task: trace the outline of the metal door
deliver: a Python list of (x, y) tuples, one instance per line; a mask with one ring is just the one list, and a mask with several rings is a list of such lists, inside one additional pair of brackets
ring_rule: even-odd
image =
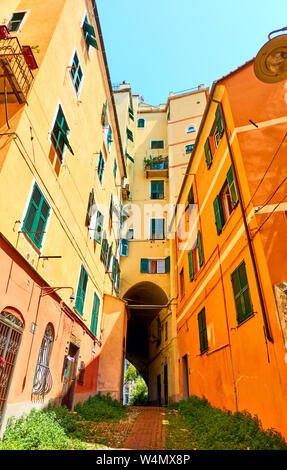
[(20, 319), (10, 312), (6, 311), (2, 311), (0, 314), (0, 423), (1, 423), (4, 413), (14, 368), (24, 326)]

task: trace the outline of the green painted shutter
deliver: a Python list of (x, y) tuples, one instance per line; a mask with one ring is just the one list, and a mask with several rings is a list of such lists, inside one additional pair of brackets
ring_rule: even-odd
[(203, 258), (202, 241), (201, 233), (202, 232), (198, 231), (197, 239), (198, 247), (199, 264), (201, 267), (203, 263)]
[(237, 320), (239, 324), (253, 314), (253, 308), (250, 293), (245, 264), (244, 260), (236, 269), (231, 275), (231, 279), (232, 283), (234, 296), (237, 315)]
[(209, 138), (208, 138), (205, 143), (204, 148), (205, 155), (207, 167), (209, 169), (211, 165), (213, 157), (212, 158), (212, 154), (210, 146)]
[(198, 315), (198, 325), (199, 331), (200, 347), (200, 351), (201, 353), (205, 352), (208, 348), (208, 341), (207, 334), (206, 321), (205, 308), (201, 310), (201, 311)]
[(97, 334), (98, 321), (99, 317), (100, 300), (98, 296), (95, 291), (94, 296), (93, 306), (91, 322), (90, 329), (92, 333), (96, 336)]
[(220, 137), (223, 135), (224, 130), (222, 117), (221, 112), (219, 104), (216, 110), (216, 119), (217, 127)]
[(134, 114), (133, 109), (129, 107), (129, 116), (133, 121), (134, 119)]
[(112, 272), (112, 278), (114, 282), (115, 282), (118, 271), (118, 261), (116, 257), (116, 256), (113, 257)]
[(233, 207), (237, 204), (238, 200), (238, 195), (236, 187), (234, 178), (234, 174), (232, 164), (227, 174), (227, 180), (229, 188), (232, 203), (232, 207)]
[(132, 161), (134, 164), (134, 158), (130, 156), (126, 151), (125, 153), (126, 157)]
[(149, 273), (149, 259), (141, 259), (141, 273)]
[(121, 239), (120, 251), (120, 255), (123, 256), (127, 257), (128, 255), (128, 243), (129, 243), (127, 239)]
[(103, 106), (102, 119), (102, 125), (104, 126), (106, 125), (107, 109), (107, 100), (106, 100)]
[(214, 209), (215, 217), (217, 232), (218, 236), (220, 234), (225, 223), (224, 215), (223, 210), (222, 203), (220, 195), (218, 195), (215, 199), (213, 203)]
[(193, 253), (191, 249), (188, 253), (189, 272), (189, 277), (190, 281), (193, 281), (194, 277), (194, 272), (193, 257)]
[(88, 46), (90, 45), (95, 48), (98, 49), (98, 45), (97, 44), (95, 31), (92, 25), (91, 25), (85, 20), (83, 27), (85, 35), (85, 39)]
[(94, 189), (92, 189), (92, 190), (89, 197), (89, 201), (87, 214), (86, 221), (86, 225), (89, 226), (91, 221), (92, 214), (92, 210), (94, 202)]
[(193, 186), (191, 186), (188, 196), (188, 203), (190, 204), (194, 204), (194, 197)]
[(134, 141), (133, 136), (133, 134), (131, 130), (127, 128), (127, 135), (128, 139), (132, 141), (133, 142)]
[(102, 242), (101, 253), (100, 257), (105, 267), (107, 263), (108, 247), (108, 242), (106, 238), (106, 234), (104, 233), (103, 239)]
[(75, 307), (79, 314), (82, 315), (83, 313), (83, 309), (86, 293), (88, 279), (88, 275), (84, 267), (82, 266), (81, 268), (80, 277), (78, 285)]
[(50, 212), (50, 208), (47, 202), (41, 192), (37, 184), (35, 183), (27, 212), (25, 218), (23, 225), (23, 231), (26, 232), (31, 241), (35, 244), (38, 249), (42, 248), (41, 247), (45, 229)]
[(170, 257), (169, 255), (166, 259), (165, 257), (165, 273), (171, 272), (170, 271)]

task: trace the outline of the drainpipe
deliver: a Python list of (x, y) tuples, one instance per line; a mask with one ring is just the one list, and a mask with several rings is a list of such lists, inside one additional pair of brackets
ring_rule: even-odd
[(241, 193), (234, 159), (229, 138), (227, 130), (226, 123), (225, 115), (223, 109), (222, 103), (216, 99), (212, 99), (212, 101), (218, 103), (220, 107), (226, 139), (234, 173), (234, 176), (238, 193), (242, 216), (243, 220), (248, 243), (249, 250), (251, 258), (255, 276), (262, 314), (267, 338), (270, 342), (274, 343), (271, 333), (270, 328), (268, 323), (266, 309), (262, 293), (259, 276), (256, 263), (255, 256), (249, 231), (246, 217)]

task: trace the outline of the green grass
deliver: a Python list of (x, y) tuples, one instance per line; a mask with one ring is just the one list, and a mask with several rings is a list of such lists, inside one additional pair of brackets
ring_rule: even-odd
[[(90, 439), (91, 427), (82, 425), (81, 421), (100, 422), (116, 422), (127, 416), (127, 409), (117, 401), (112, 399), (108, 396), (96, 396), (88, 399), (84, 404), (78, 404), (75, 408), (75, 413), (69, 411), (66, 407), (52, 406), (38, 411), (34, 409), (28, 414), (23, 414), (18, 418), (10, 418), (2, 439), (0, 442), (0, 450), (74, 450), (97, 449), (102, 447), (94, 439)], [(96, 442), (91, 446), (90, 441)]]
[(167, 428), (167, 449), (228, 450), (287, 450), (287, 445), (281, 434), (273, 429), (263, 430), (260, 422), (256, 416), (252, 417), (248, 412), (236, 413), (226, 412), (217, 408), (213, 408), (206, 399), (194, 396), (186, 400), (178, 403), (167, 408), (167, 418), (169, 421)]

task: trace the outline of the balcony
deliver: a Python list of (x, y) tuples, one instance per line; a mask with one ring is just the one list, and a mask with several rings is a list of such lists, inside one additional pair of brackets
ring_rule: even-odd
[(145, 159), (144, 160), (144, 167), (146, 174), (146, 178), (153, 177), (168, 177), (168, 157), (164, 157), (160, 156), (158, 157), (152, 157)]
[(0, 39), (0, 103), (4, 103), (7, 102), (12, 103), (14, 102), (23, 103), (27, 101), (27, 95), (34, 78), (31, 69), (38, 68), (30, 47), (28, 46), (21, 46), (17, 37), (8, 37)]

